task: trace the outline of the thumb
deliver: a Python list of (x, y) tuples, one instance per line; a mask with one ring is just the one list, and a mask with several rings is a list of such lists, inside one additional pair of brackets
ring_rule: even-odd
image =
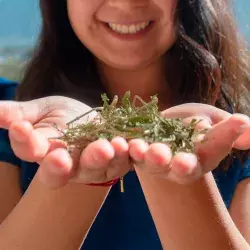
[(211, 124), (215, 124), (225, 119), (229, 118), (233, 115), (223, 110), (207, 104), (197, 103), (187, 103), (185, 104), (177, 105), (163, 111), (162, 113), (163, 117), (168, 118), (185, 118), (195, 116), (203, 116), (209, 118), (211, 122)]
[(0, 128), (9, 129), (10, 125), (13, 121), (24, 120), (28, 121), (33, 124), (38, 119), (39, 113), (39, 109), (38, 102), (34, 101), (21, 102), (13, 101), (0, 101)]

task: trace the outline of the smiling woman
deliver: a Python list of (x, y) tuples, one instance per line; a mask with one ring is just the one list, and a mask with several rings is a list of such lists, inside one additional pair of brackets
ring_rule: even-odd
[[(80, 2), (72, 0), (68, 2), (68, 7), (69, 19), (74, 31), (78, 38), (94, 55), (99, 60), (115, 68), (122, 69), (140, 68), (150, 64), (154, 61), (173, 45), (175, 38), (174, 25), (177, 0), (152, 2), (136, 0), (133, 4), (129, 3), (119, 4), (121, 3), (107, 4), (102, 1), (96, 1), (91, 6), (85, 1)], [(143, 26), (141, 31), (132, 34), (128, 33), (130, 27), (138, 27)], [(109, 25), (115, 25), (116, 29), (109, 28)]]
[[(200, 250), (223, 249), (244, 250), (250, 249), (249, 218), (249, 188), (250, 166), (248, 156), (250, 145), (250, 120), (238, 104), (241, 89), (250, 85), (248, 58), (244, 42), (239, 35), (227, 0), (93, 0), (74, 0), (60, 1), (40, 0), (42, 19), (42, 28), (39, 41), (26, 70), (24, 78), (18, 87), (14, 101), (0, 101), (0, 127), (6, 129), (1, 137), (0, 161), (1, 204), (6, 204), (1, 220), (0, 235), (0, 249), (17, 250), (72, 249), (115, 249), (124, 250), (143, 249)], [(106, 139), (102, 136), (82, 150), (73, 147), (70, 155), (64, 142), (50, 139), (62, 135), (58, 132), (65, 129), (69, 121), (94, 107), (99, 106), (101, 93), (106, 92), (109, 98), (121, 97), (129, 90), (132, 98), (137, 94), (146, 101), (157, 93), (162, 117), (169, 118), (179, 117), (184, 126), (194, 119), (203, 119), (194, 130), (207, 129), (206, 135), (198, 137), (193, 153), (183, 152), (173, 153), (170, 144), (157, 142), (148, 144), (142, 137), (127, 141), (121, 137)], [(120, 193), (120, 187), (116, 180), (124, 176), (125, 193)], [(15, 183), (20, 174), (21, 180), (20, 186)], [(25, 192), (20, 201), (20, 190)], [(60, 130), (53, 129), (55, 122)], [(13, 209), (13, 200), (18, 204)]]

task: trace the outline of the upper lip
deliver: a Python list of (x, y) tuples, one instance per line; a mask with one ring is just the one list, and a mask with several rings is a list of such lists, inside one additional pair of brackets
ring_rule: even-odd
[(152, 21), (148, 19), (148, 20), (133, 21), (105, 21), (105, 23), (119, 24), (124, 25), (131, 25), (135, 24), (134, 25), (146, 22), (150, 22)]

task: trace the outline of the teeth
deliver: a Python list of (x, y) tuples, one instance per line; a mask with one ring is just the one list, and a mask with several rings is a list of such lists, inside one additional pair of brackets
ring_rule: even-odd
[(134, 34), (144, 29), (148, 26), (150, 22), (148, 21), (146, 22), (142, 22), (137, 24), (127, 25), (112, 23), (108, 23), (109, 27), (114, 31), (118, 33), (125, 34)]

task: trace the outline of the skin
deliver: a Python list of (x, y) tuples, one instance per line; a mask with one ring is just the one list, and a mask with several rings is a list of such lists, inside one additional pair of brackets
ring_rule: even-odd
[[(106, 87), (110, 94), (121, 96), (125, 91), (129, 89), (132, 95), (137, 94), (147, 100), (151, 94), (162, 93), (165, 99), (170, 99), (171, 94), (167, 84), (163, 84), (165, 80), (163, 55), (174, 43), (176, 39), (176, 35), (174, 23), (174, 19), (175, 7), (178, 1), (174, 0), (167, 1), (163, 0), (144, 1), (146, 0), (125, 1), (119, 0), (112, 1), (98, 0), (93, 1), (90, 6), (87, 0), (82, 1), (76, 0), (68, 0), (68, 12), (70, 21), (75, 33), (79, 39), (93, 54), (96, 58), (99, 71)], [(137, 23), (141, 21), (149, 21), (151, 20), (155, 21), (154, 28), (142, 39), (129, 41), (117, 38), (112, 35), (105, 29), (103, 24), (108, 22), (125, 24), (128, 23)], [(131, 88), (133, 82), (136, 82), (137, 88)]]
[[(68, 0), (68, 13), (70, 21), (76, 35), (87, 48), (96, 56), (97, 60), (102, 62), (104, 67), (111, 67), (120, 70), (134, 70), (141, 69), (152, 63), (156, 63), (165, 53), (167, 48), (171, 47), (175, 40), (174, 14), (177, 1), (175, 0), (166, 1), (162, 0), (155, 0), (151, 1), (139, 0), (130, 1), (114, 0), (109, 1), (103, 0), (96, 0), (91, 3), (91, 6), (87, 0), (80, 1), (78, 0)], [(143, 21), (149, 21), (151, 20), (155, 21), (156, 25), (144, 38), (136, 41), (129, 41), (117, 38), (107, 32), (103, 24), (108, 22), (122, 24), (137, 23)], [(147, 47), (147, 53), (144, 52)]]
[[(14, 184), (8, 187), (9, 183), (16, 183), (18, 171), (11, 173), (10, 167), (5, 163), (0, 166), (0, 176), (10, 176), (3, 179), (2, 190), (8, 190), (0, 196), (2, 204), (7, 204), (1, 214), (0, 243), (1, 249), (63, 249), (77, 249), (80, 245), (107, 195), (109, 188), (92, 188), (81, 183), (102, 182), (126, 174), (134, 165), (163, 246), (172, 249), (208, 249), (249, 249), (249, 240), (247, 212), (250, 205), (246, 198), (249, 194), (249, 181), (242, 182), (237, 189), (230, 209), (231, 217), (226, 209), (210, 172), (233, 148), (244, 149), (250, 148), (250, 123), (249, 118), (241, 114), (232, 115), (209, 105), (197, 104), (185, 104), (172, 107), (174, 102), (173, 91), (165, 83), (164, 61), (162, 56), (171, 46), (175, 39), (175, 30), (173, 15), (177, 1), (151, 0), (93, 0), (89, 6), (86, 0), (68, 0), (68, 13), (74, 31), (83, 44), (89, 48), (95, 56), (99, 71), (110, 94), (122, 96), (127, 89), (131, 90), (132, 95), (137, 94), (146, 99), (157, 92), (164, 93), (159, 98), (164, 117), (181, 117), (186, 124), (193, 118), (204, 118), (199, 128), (209, 128), (205, 143), (200, 144), (198, 140), (195, 154), (180, 153), (173, 157), (168, 146), (158, 143), (148, 145), (140, 140), (133, 140), (128, 144), (121, 138), (116, 138), (112, 141), (100, 140), (92, 143), (82, 152), (77, 152), (72, 160), (63, 144), (55, 141), (48, 142), (47, 138), (59, 135), (51, 126), (55, 121), (62, 129), (70, 119), (90, 109), (86, 105), (70, 98), (58, 97), (49, 97), (22, 103), (0, 102), (0, 127), (8, 129), (12, 148), (17, 156), (24, 160), (40, 163), (39, 170), (26, 195), (21, 198), (19, 188)], [(154, 27), (145, 39), (125, 42), (106, 34), (97, 21), (123, 22), (129, 19), (136, 22), (135, 18), (157, 20)], [(18, 205), (12, 210), (13, 204), (19, 201)], [(168, 28), (161, 29), (166, 23)], [(177, 213), (179, 218), (173, 217)], [(84, 206), (88, 201), (88, 207)], [(53, 219), (53, 227), (50, 227)]]

